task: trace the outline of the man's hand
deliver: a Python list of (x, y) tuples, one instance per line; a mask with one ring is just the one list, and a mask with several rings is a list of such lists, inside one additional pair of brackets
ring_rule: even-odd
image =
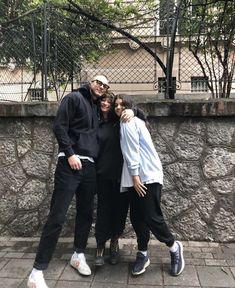
[(142, 183), (139, 176), (132, 176), (134, 187), (139, 196), (140, 197), (144, 197), (146, 195), (146, 191), (147, 187)]
[(134, 116), (134, 113), (132, 109), (125, 109), (122, 113), (120, 118), (121, 122), (125, 123), (130, 121)]
[(82, 165), (81, 160), (75, 155), (73, 155), (69, 157), (68, 160), (69, 164), (71, 168), (72, 169), (74, 170), (78, 170), (82, 169)]

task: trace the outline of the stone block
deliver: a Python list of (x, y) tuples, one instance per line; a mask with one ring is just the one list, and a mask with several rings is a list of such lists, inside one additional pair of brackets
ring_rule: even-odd
[(205, 266), (207, 267), (196, 267), (198, 274), (199, 279), (202, 286), (203, 287), (221, 287), (219, 288), (226, 287), (235, 287), (235, 280), (233, 277), (231, 272), (228, 267), (222, 268), (224, 267), (211, 267)]

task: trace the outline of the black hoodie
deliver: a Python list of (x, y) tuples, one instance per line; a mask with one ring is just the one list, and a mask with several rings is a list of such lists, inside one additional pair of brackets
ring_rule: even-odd
[(53, 130), (59, 145), (59, 152), (64, 152), (67, 157), (77, 154), (91, 157), (96, 158), (99, 150), (97, 139), (98, 123), (99, 120), (98, 117), (97, 105), (93, 101), (90, 91), (89, 84), (78, 89), (78, 91), (70, 93), (63, 98), (58, 109), (57, 114), (55, 118)]

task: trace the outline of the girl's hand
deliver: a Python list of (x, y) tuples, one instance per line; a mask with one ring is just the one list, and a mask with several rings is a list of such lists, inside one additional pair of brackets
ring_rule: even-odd
[(130, 121), (134, 116), (134, 113), (132, 109), (125, 109), (122, 113), (120, 118), (121, 122), (125, 123)]
[(147, 187), (142, 183), (139, 176), (132, 176), (134, 187), (139, 196), (140, 197), (144, 197), (146, 194)]

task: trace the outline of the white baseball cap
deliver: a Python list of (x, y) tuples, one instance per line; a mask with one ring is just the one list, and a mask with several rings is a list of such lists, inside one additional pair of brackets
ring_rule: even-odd
[(109, 83), (107, 78), (103, 75), (98, 75), (94, 76), (94, 78), (92, 80), (92, 82), (96, 80), (97, 80), (108, 86), (108, 89), (109, 87), (108, 83), (109, 85)]

